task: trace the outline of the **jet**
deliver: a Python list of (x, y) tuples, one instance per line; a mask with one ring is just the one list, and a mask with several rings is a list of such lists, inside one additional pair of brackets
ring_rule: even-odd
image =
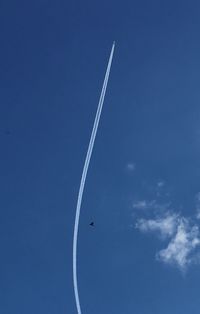
[(90, 226), (94, 227), (94, 222), (92, 222), (91, 221)]

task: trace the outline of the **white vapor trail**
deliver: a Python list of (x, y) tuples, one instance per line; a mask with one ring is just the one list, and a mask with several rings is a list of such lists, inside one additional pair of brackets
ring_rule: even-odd
[(77, 311), (78, 314), (81, 314), (81, 309), (79, 297), (77, 277), (77, 245), (78, 233), (80, 213), (81, 206), (85, 183), (92, 153), (96, 135), (100, 118), (107, 86), (108, 81), (112, 62), (115, 45), (114, 41), (111, 51), (107, 68), (100, 97), (97, 110), (93, 127), (87, 152), (82, 174), (79, 190), (76, 211), (74, 228), (73, 245), (73, 281), (75, 298)]

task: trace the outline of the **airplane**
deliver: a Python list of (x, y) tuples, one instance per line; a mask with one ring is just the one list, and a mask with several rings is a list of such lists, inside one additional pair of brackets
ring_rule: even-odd
[(90, 226), (94, 227), (94, 222), (92, 222), (91, 221)]

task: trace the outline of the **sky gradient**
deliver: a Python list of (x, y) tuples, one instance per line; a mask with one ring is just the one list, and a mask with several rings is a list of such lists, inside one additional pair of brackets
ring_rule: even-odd
[[(30, 1), (4, 1), (0, 2), (0, 37), (1, 41), (0, 58), (0, 143), (1, 147), (0, 168), (0, 245), (1, 249), (0, 270), (0, 312), (6, 314), (66, 314), (76, 314), (72, 276), (72, 244), (76, 202), (82, 169), (112, 42), (117, 41), (104, 107), (86, 183), (81, 214), (78, 247), (78, 279), (83, 314), (199, 314), (200, 264), (199, 232), (200, 196), (200, 106), (199, 80), (200, 72), (200, 5), (198, 1), (128, 1), (56, 1), (40, 0)], [(95, 222), (94, 229), (89, 226), (91, 221)]]

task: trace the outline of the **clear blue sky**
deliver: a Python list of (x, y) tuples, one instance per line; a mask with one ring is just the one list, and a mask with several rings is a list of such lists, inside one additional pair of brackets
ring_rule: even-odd
[[(199, 88), (200, 76), (200, 1), (126, 1), (50, 1), (46, 0), (24, 1), (3, 0), (0, 4), (0, 159), (0, 312), (4, 314), (76, 314), (72, 281), (72, 240), (76, 201), (83, 164), (112, 42), (116, 40), (116, 49), (102, 117), (87, 180), (81, 213), (78, 249), (78, 269), (80, 293), (83, 314), (199, 314), (200, 302), (200, 237), (199, 233), (200, 195), (200, 96)], [(95, 228), (88, 226), (93, 219)]]

